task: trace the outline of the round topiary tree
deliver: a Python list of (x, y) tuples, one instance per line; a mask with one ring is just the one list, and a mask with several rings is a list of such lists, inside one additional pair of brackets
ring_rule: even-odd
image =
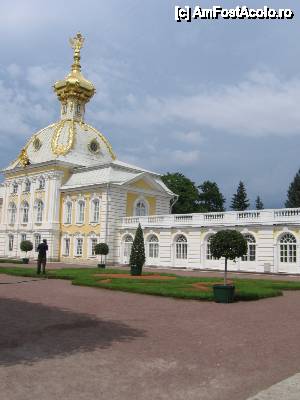
[(32, 251), (33, 247), (33, 243), (31, 241), (27, 240), (22, 240), (20, 244), (20, 250), (26, 253), (26, 257), (22, 259), (25, 264), (28, 264), (29, 260), (29, 258), (27, 258), (27, 253), (28, 251)]
[(225, 259), (224, 285), (227, 285), (227, 264), (228, 260), (234, 260), (247, 254), (247, 241), (241, 233), (235, 230), (223, 230), (216, 233), (211, 239), (210, 243), (210, 247), (211, 253), (213, 257), (219, 259), (223, 256)]
[(145, 253), (144, 238), (142, 229), (140, 224), (139, 224), (135, 234), (135, 236), (132, 247), (131, 251), (129, 264), (130, 264), (131, 271), (131, 275), (140, 276), (142, 273), (142, 269), (145, 262)]
[(105, 268), (105, 258), (103, 261), (103, 256), (106, 256), (109, 252), (109, 248), (107, 244), (105, 243), (99, 243), (95, 245), (95, 254), (101, 256), (101, 263), (99, 264), (98, 265), (99, 268)]

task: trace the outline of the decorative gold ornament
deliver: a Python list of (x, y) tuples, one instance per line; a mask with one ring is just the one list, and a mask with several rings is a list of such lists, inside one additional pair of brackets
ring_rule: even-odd
[(63, 103), (66, 103), (69, 99), (72, 100), (76, 99), (77, 100), (84, 103), (88, 102), (95, 93), (95, 88), (91, 82), (84, 78), (81, 72), (81, 68), (80, 61), (81, 57), (80, 55), (80, 51), (83, 46), (84, 38), (81, 33), (77, 33), (75, 37), (69, 40), (72, 47), (74, 51), (73, 58), (73, 63), (71, 67), (71, 71), (64, 80), (59, 81), (55, 83), (54, 88), (59, 100)]
[(19, 156), (19, 161), (22, 166), (25, 167), (29, 165), (30, 165), (30, 161), (29, 159), (25, 148), (24, 147), (21, 151), (21, 152)]
[(100, 139), (104, 144), (107, 148), (112, 159), (115, 160), (116, 158), (116, 156), (113, 151), (112, 148), (111, 144), (108, 141), (98, 130), (90, 125), (86, 124), (84, 124), (87, 128), (93, 131), (98, 135)]
[(75, 54), (80, 53), (80, 51), (83, 46), (83, 44), (85, 39), (81, 34), (79, 31), (74, 38), (70, 38), (69, 41), (71, 45), (71, 46), (74, 50), (74, 56), (75, 58)]
[[(51, 143), (51, 146), (53, 154), (58, 155), (65, 155), (71, 150), (73, 146), (76, 133), (75, 121), (74, 120), (66, 119), (67, 120), (62, 120), (56, 124), (56, 128), (55, 128)], [(63, 129), (66, 125), (68, 128), (68, 135), (67, 144), (65, 145), (59, 143), (59, 141), (61, 137), (61, 133)]]

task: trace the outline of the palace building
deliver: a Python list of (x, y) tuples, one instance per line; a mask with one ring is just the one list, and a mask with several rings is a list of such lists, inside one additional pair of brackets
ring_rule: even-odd
[(81, 71), (80, 53), (84, 40), (80, 33), (70, 40), (74, 53), (74, 61), (66, 78), (55, 83), (54, 90), (61, 104), (60, 119), (34, 134), (29, 140), (13, 162), (2, 170), (4, 181), (0, 187), (0, 257), (14, 258), (24, 256), (20, 249), (20, 242), (25, 239), (30, 240), (35, 244), (29, 257), (36, 258), (36, 246), (45, 238), (49, 243), (48, 259), (53, 261), (74, 262), (90, 264), (97, 263), (94, 249), (97, 242), (106, 242), (110, 249), (107, 262), (114, 265), (128, 263), (135, 230), (140, 221), (144, 232), (146, 252), (146, 264), (165, 268), (223, 269), (223, 261), (214, 260), (210, 253), (210, 237), (220, 229), (236, 229), (244, 234), (248, 242), (248, 254), (243, 258), (229, 264), (229, 269), (237, 271), (300, 273), (300, 209), (287, 209), (179, 215), (171, 214), (171, 208), (178, 197), (163, 184), (159, 174), (134, 166), (118, 160), (108, 140), (94, 127), (85, 122), (85, 107), (95, 93), (94, 85), (84, 77)]

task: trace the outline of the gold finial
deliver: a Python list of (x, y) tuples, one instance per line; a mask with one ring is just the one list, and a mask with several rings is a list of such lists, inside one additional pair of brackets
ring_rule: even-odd
[(25, 148), (24, 147), (21, 151), (20, 156), (19, 154), (19, 158), (20, 164), (24, 167), (25, 167), (29, 165), (30, 165), (30, 161)]
[(83, 36), (82, 36), (80, 32), (78, 32), (74, 38), (70, 38), (69, 41), (71, 45), (71, 46), (74, 50), (74, 62), (72, 66), (72, 70), (75, 71), (79, 71), (81, 70), (80, 61), (80, 51), (83, 46), (84, 40), (85, 40)]

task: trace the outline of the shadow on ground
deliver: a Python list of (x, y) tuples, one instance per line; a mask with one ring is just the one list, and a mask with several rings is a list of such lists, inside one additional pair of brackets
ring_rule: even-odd
[(64, 357), (71, 354), (79, 352), (90, 352), (97, 348), (106, 349), (115, 342), (131, 341), (137, 338), (145, 336), (145, 331), (133, 328), (123, 323), (116, 321), (104, 320), (100, 320), (89, 315), (77, 313), (39, 304), (11, 299), (0, 298), (0, 365), (4, 366), (8, 366), (20, 363), (32, 363), (44, 359), (56, 357)]

